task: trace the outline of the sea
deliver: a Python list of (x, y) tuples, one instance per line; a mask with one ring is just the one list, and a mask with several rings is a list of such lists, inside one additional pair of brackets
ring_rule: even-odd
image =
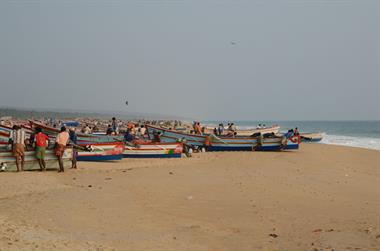
[(275, 125), (281, 125), (281, 131), (286, 131), (292, 128), (298, 127), (301, 132), (323, 132), (324, 137), (320, 144), (342, 145), (343, 146), (355, 147), (380, 150), (380, 121), (203, 121), (204, 124), (216, 126), (220, 123), (226, 125), (231, 122), (237, 125), (238, 129), (251, 129), (256, 128), (259, 124), (268, 126)]

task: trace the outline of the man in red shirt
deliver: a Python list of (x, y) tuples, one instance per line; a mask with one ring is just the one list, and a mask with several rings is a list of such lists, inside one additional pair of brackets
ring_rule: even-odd
[(48, 141), (49, 139), (47, 135), (43, 133), (42, 132), (41, 128), (38, 128), (36, 129), (37, 133), (35, 137), (36, 151), (36, 157), (40, 166), (40, 170), (42, 171), (46, 170), (45, 156), (46, 148), (48, 144)]

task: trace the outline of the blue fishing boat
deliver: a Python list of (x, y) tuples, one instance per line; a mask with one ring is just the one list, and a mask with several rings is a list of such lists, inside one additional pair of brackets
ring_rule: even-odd
[(94, 143), (90, 145), (89, 144), (86, 148), (90, 149), (90, 151), (86, 150), (78, 150), (77, 160), (80, 161), (113, 161), (120, 160), (123, 158), (123, 154), (125, 147), (124, 143), (120, 142), (111, 142), (107, 143)]
[[(82, 145), (86, 145), (96, 143), (121, 142), (124, 140), (123, 136), (119, 135), (98, 135), (81, 133), (77, 133), (77, 137), (78, 143)], [(47, 134), (49, 137), (53, 137), (53, 138), (59, 133), (59, 129), (51, 127), (35, 121), (29, 121), (31, 125), (32, 128), (37, 128), (37, 127), (41, 128), (43, 132)]]
[(260, 151), (268, 151), (291, 150), (299, 149), (300, 137), (298, 136), (293, 136), (289, 138), (282, 136), (266, 138), (261, 137), (241, 136), (232, 137), (209, 135), (202, 135), (190, 134), (148, 125), (146, 125), (147, 130), (150, 138), (152, 138), (159, 133), (162, 142), (176, 142), (186, 140), (187, 144), (199, 147), (205, 147), (209, 151), (253, 151), (251, 150)]

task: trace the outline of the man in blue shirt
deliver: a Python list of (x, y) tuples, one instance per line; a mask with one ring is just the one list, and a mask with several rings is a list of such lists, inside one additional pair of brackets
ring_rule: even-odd
[(286, 132), (284, 136), (288, 139), (290, 138), (294, 135), (294, 131), (295, 130), (292, 129), (288, 130), (287, 134)]
[(78, 150), (75, 148), (79, 147), (77, 145), (77, 135), (75, 129), (76, 128), (70, 128), (69, 133), (69, 138), (70, 142), (73, 146), (73, 150), (72, 167), (70, 168), (75, 169), (77, 169), (77, 162)]
[(134, 141), (134, 137), (131, 133), (131, 131), (132, 130), (128, 129), (125, 134), (124, 136), (124, 140), (127, 142), (131, 142)]

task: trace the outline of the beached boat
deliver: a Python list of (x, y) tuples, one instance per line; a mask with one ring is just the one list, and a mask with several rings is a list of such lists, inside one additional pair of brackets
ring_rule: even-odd
[(78, 153), (77, 160), (80, 161), (111, 161), (120, 160), (123, 158), (123, 154), (125, 147), (124, 143), (120, 142), (112, 142), (108, 143), (94, 143), (86, 147), (92, 150), (88, 151), (84, 150), (78, 149)]
[[(198, 135), (179, 132), (149, 125), (145, 125), (149, 135), (152, 139), (155, 133), (160, 133), (161, 142), (174, 142), (186, 140), (187, 144), (200, 147), (205, 147), (209, 151), (250, 151), (254, 150), (263, 151), (271, 151), (282, 150), (297, 149), (299, 148), (300, 138), (297, 136), (287, 139), (283, 137), (262, 138), (245, 136), (229, 137), (222, 136), (218, 137), (214, 135)], [(261, 146), (259, 145), (261, 140)]]
[(10, 134), (12, 130), (12, 128), (4, 125), (0, 125), (0, 137), (3, 137), (8, 139), (10, 136)]
[(182, 143), (151, 143), (147, 142), (145, 143), (141, 143), (135, 146), (130, 146), (126, 145), (123, 154), (124, 158), (180, 158), (183, 151), (183, 147)]
[[(95, 143), (101, 143), (118, 142), (122, 142), (124, 138), (120, 135), (97, 135), (91, 134), (77, 133), (78, 144), (83, 145), (87, 145)], [(54, 137), (59, 133), (59, 129), (57, 128), (51, 127), (35, 121), (29, 121), (33, 129), (34, 128), (40, 127), (44, 133), (45, 133), (50, 137)]]
[(323, 133), (319, 132), (315, 133), (301, 133), (300, 135), (302, 142), (318, 142), (322, 140), (323, 138)]
[[(8, 143), (11, 133), (13, 130), (12, 128), (7, 126), (1, 125), (0, 126), (0, 147), (6, 145), (8, 145)], [(29, 127), (25, 125), (22, 125), (22, 127), (25, 131), (26, 135), (26, 139), (29, 139), (31, 134), (33, 133), (33, 130)]]
[[(97, 135), (87, 134), (81, 133), (77, 133), (77, 144), (82, 147), (86, 147), (91, 148), (91, 151), (87, 151), (79, 150), (77, 158), (78, 161), (109, 161), (122, 160), (123, 156), (124, 147), (123, 136)], [(55, 138), (59, 131), (58, 129), (50, 127), (34, 121), (29, 121), (33, 128), (39, 127), (50, 137)]]
[[(16, 164), (16, 160), (12, 153), (9, 149), (8, 151), (0, 151), (0, 170), (5, 171), (16, 171), (17, 169)], [(35, 150), (29, 150), (25, 152), (25, 161), (24, 170), (39, 170), (40, 167), (36, 158), (35, 157)], [(46, 151), (45, 160), (47, 169), (58, 169), (59, 167), (58, 161), (53, 149), (49, 149)], [(71, 163), (73, 155), (73, 151), (72, 148), (66, 148), (63, 155), (63, 162), (65, 167), (71, 167)]]
[[(4, 125), (0, 125), (0, 149), (7, 149), (9, 144), (9, 140), (11, 133), (13, 129), (10, 127)], [(25, 129), (26, 134), (26, 138), (29, 138), (32, 131), (33, 130), (27, 129)]]
[[(236, 130), (237, 135), (240, 136), (250, 136), (256, 133), (266, 134), (269, 133), (273, 133), (275, 134), (279, 132), (280, 128), (280, 126), (276, 125), (272, 125), (274, 126), (269, 127), (253, 129), (248, 129), (244, 130), (240, 129)], [(212, 127), (206, 127), (205, 130), (205, 134), (213, 134), (214, 132), (214, 128)], [(225, 131), (228, 131), (226, 128)]]
[(8, 127), (0, 125), (0, 146), (2, 146), (7, 145), (10, 137), (10, 133), (11, 129), (8, 128)]
[[(109, 142), (103, 142), (99, 143), (98, 141), (104, 141), (104, 137), (102, 140), (93, 139), (97, 137), (82, 137), (81, 140), (78, 136), (78, 145), (82, 147), (87, 147), (91, 148), (91, 151), (78, 150), (78, 155), (77, 157), (78, 161), (99, 161), (120, 160), (123, 158), (124, 144), (125, 143), (113, 140)], [(0, 149), (9, 148), (8, 141), (12, 128), (0, 126)], [(44, 129), (42, 124), (38, 124), (49, 137), (50, 141), (53, 142), (55, 138), (58, 133), (58, 130), (54, 128), (50, 128), (45, 125)], [(26, 132), (27, 139), (33, 131), (31, 128), (23, 127)], [(34, 124), (37, 128), (37, 123)]]

